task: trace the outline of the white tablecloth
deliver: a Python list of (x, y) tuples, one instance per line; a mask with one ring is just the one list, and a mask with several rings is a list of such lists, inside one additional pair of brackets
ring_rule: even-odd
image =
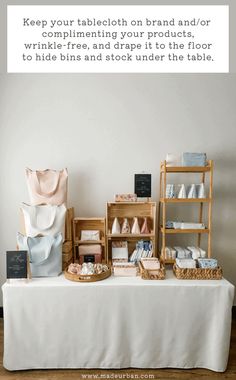
[(185, 368), (200, 367), (222, 372), (226, 369), (228, 357), (231, 327), (231, 309), (233, 300), (234, 288), (227, 280), (213, 281), (197, 281), (177, 280), (169, 270), (165, 281), (146, 281), (139, 278), (119, 278), (111, 277), (106, 280), (94, 283), (77, 283), (66, 280), (63, 275), (57, 278), (34, 279), (28, 284), (17, 281), (3, 284), (4, 320), (4, 367), (10, 370), (49, 368), (162, 368), (166, 367)]

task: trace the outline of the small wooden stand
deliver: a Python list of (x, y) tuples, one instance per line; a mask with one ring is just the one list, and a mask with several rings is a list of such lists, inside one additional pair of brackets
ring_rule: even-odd
[[(148, 240), (152, 241), (154, 256), (156, 256), (156, 202), (108, 202), (107, 205), (106, 220), (107, 262), (110, 263), (112, 259), (112, 241), (128, 241), (129, 249), (129, 255), (135, 248), (136, 244), (138, 240)], [(141, 220), (145, 217), (147, 217), (150, 234), (111, 234), (113, 221), (117, 217), (121, 225), (124, 218), (128, 218), (130, 226), (131, 226), (133, 218), (136, 217)]]
[[(106, 249), (105, 228), (105, 218), (94, 218), (76, 217), (73, 221), (73, 226), (74, 248), (74, 262), (76, 259), (78, 247), (81, 245), (98, 244), (102, 245), (103, 255), (102, 253), (103, 261), (107, 262), (106, 261), (107, 254)], [(81, 237), (81, 231), (83, 230), (98, 230), (100, 233), (100, 240), (85, 241), (80, 239)]]

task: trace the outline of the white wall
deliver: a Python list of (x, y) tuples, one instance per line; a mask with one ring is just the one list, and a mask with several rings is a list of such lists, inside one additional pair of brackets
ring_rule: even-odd
[(226, 278), (236, 284), (235, 266), (236, 262), (235, 218), (236, 210), (236, 178), (235, 174), (236, 156), (235, 146), (236, 136), (235, 121), (236, 75), (95, 75), (58, 75), (10, 75), (0, 77), (0, 158), (1, 166), (0, 189), (0, 245), (1, 283), (5, 282), (5, 251), (15, 249), (15, 235), (19, 227), (18, 209), (21, 201), (28, 201), (24, 173), (24, 167), (39, 168), (58, 168), (69, 167), (69, 205), (74, 205), (78, 216), (105, 216), (105, 204), (117, 192), (133, 192), (133, 174), (143, 170), (153, 173), (153, 199), (158, 200), (159, 164), (168, 152), (197, 151), (206, 151), (209, 157), (215, 161), (213, 223), (213, 255), (218, 258), (223, 267)]

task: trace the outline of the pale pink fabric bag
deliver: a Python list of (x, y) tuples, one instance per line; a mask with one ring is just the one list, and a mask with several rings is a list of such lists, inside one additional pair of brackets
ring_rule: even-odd
[(68, 173), (67, 168), (59, 171), (48, 169), (41, 171), (33, 170), (26, 168), (26, 174), (28, 190), (29, 192), (30, 202), (32, 205), (36, 205), (44, 203), (49, 204), (60, 205), (67, 202), (67, 191)]

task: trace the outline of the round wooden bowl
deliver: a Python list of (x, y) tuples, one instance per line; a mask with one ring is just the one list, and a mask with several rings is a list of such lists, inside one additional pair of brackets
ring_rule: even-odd
[(108, 270), (99, 274), (84, 275), (80, 274), (81, 275), (76, 274), (72, 274), (68, 272), (68, 267), (64, 272), (65, 278), (72, 281), (83, 282), (94, 282), (98, 281), (103, 280), (111, 276), (111, 267), (108, 266)]

